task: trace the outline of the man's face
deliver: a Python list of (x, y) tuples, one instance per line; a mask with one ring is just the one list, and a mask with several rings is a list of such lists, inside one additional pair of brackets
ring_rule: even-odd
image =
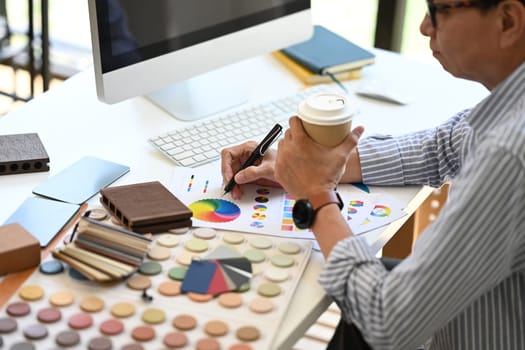
[[(484, 12), (476, 7), (461, 7), (435, 12), (435, 27), (427, 14), (420, 25), (421, 34), (430, 37), (430, 47), (434, 56), (448, 72), (455, 76), (484, 83), (487, 83), (487, 71), (490, 67), (494, 53), (497, 52), (497, 36), (498, 32), (493, 14), (493, 9)], [(455, 3), (449, 0), (436, 0), (432, 2), (436, 5)]]

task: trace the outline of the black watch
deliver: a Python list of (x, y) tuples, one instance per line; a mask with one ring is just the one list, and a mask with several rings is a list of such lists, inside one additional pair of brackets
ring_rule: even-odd
[(295, 202), (292, 214), (294, 223), (298, 228), (303, 229), (309, 228), (313, 225), (317, 211), (321, 208), (325, 206), (333, 203), (337, 204), (340, 210), (343, 208), (343, 203), (339, 194), (335, 191), (330, 191), (317, 194), (308, 199), (300, 199)]

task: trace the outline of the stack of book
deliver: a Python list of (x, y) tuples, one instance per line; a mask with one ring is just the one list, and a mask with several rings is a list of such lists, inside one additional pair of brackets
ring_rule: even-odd
[(361, 71), (364, 66), (375, 63), (375, 55), (371, 52), (357, 45), (320, 25), (315, 25), (313, 35), (308, 41), (293, 45), (273, 53), (275, 57), (296, 75), (299, 79), (308, 84), (314, 84), (353, 79), (357, 79), (361, 77)]
[(88, 278), (98, 282), (108, 282), (122, 279), (134, 273), (142, 263), (152, 241), (142, 235), (95, 221), (87, 217), (82, 217), (79, 222), (74, 233), (74, 241), (56, 249), (52, 253), (55, 258), (63, 261)]

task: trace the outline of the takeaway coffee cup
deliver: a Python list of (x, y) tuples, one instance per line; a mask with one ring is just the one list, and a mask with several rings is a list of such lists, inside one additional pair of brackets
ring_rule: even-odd
[(298, 116), (302, 121), (303, 126), (308, 135), (315, 141), (320, 144), (327, 146), (335, 146), (339, 144), (343, 141), (350, 131), (352, 122), (352, 118), (355, 113), (355, 109), (349, 105), (348, 99), (343, 95), (332, 93), (321, 93), (310, 96), (298, 104)]

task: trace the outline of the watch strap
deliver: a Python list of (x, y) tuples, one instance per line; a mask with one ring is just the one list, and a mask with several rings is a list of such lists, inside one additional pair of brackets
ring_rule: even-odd
[(343, 203), (341, 198), (337, 191), (328, 191), (326, 192), (321, 192), (314, 195), (308, 198), (309, 202), (311, 203), (314, 210), (316, 212), (323, 207), (332, 203), (337, 204), (340, 210), (343, 208)]

